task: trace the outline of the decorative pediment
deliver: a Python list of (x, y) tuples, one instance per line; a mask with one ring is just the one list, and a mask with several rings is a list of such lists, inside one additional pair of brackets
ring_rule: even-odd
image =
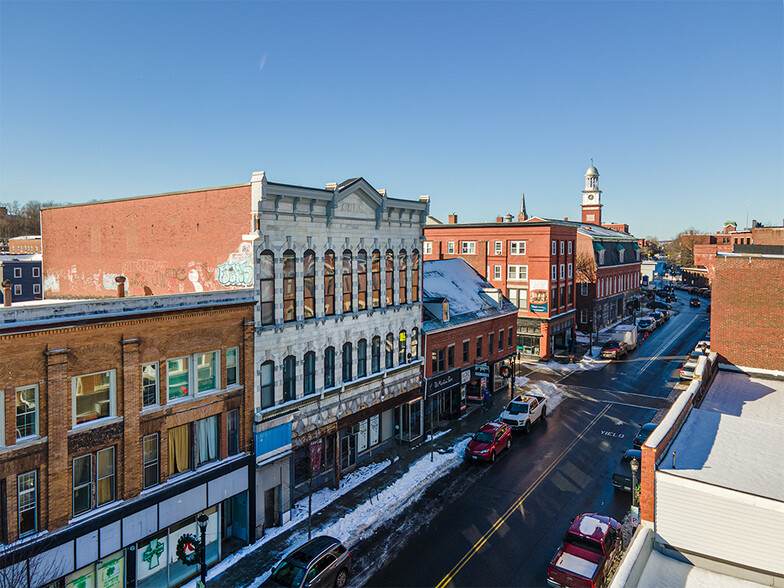
[(333, 214), (333, 218), (345, 218), (352, 219), (373, 220), (377, 219), (377, 210), (383, 210), (385, 198), (366, 181), (359, 178), (338, 190), (335, 195), (335, 208)]

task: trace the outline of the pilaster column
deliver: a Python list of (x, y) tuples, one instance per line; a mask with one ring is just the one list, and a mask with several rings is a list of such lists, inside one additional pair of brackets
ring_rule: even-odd
[(64, 526), (71, 517), (71, 466), (68, 453), (68, 431), (71, 427), (72, 419), (72, 394), (68, 372), (68, 348), (45, 352), (46, 372), (48, 447), (48, 456), (47, 471), (49, 475), (48, 496), (49, 500), (48, 511), (49, 522), (48, 529), (52, 531)]
[(123, 414), (123, 448), (121, 452), (123, 456), (122, 463), (124, 482), (118, 495), (127, 498), (136, 496), (141, 492), (143, 485), (142, 441), (140, 427), (140, 413), (142, 406), (142, 391), (140, 353), (140, 342), (138, 338), (121, 340), (122, 350), (122, 358), (121, 387), (117, 392), (118, 414)]

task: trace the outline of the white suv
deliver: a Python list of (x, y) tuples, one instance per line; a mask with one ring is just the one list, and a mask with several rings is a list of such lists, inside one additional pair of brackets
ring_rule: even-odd
[(523, 430), (529, 434), (533, 423), (539, 420), (545, 420), (547, 412), (546, 397), (529, 394), (524, 395), (519, 395), (510, 402), (500, 416), (500, 420), (514, 430)]

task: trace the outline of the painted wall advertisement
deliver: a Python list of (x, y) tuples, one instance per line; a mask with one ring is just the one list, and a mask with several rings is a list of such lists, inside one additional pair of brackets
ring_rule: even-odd
[(532, 312), (536, 312), (547, 313), (548, 309), (549, 284), (547, 280), (530, 279), (529, 284), (529, 310)]

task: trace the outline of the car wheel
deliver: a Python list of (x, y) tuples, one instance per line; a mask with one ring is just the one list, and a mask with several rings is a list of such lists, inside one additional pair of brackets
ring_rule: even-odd
[(506, 448), (507, 450), (511, 448), (512, 441), (511, 436), (511, 434), (507, 441), (506, 446)]
[(546, 407), (543, 407), (542, 410), (541, 414), (541, 418), (542, 420), (546, 420), (547, 416), (547, 411)]
[(490, 463), (494, 463), (496, 458), (496, 454), (495, 451), (492, 451), (490, 457)]
[(335, 584), (335, 588), (342, 588), (346, 585), (348, 576), (347, 570), (342, 568), (336, 577)]
[(527, 421), (525, 426), (524, 431), (526, 434), (530, 434), (531, 430), (531, 424), (530, 420), (528, 421)]

